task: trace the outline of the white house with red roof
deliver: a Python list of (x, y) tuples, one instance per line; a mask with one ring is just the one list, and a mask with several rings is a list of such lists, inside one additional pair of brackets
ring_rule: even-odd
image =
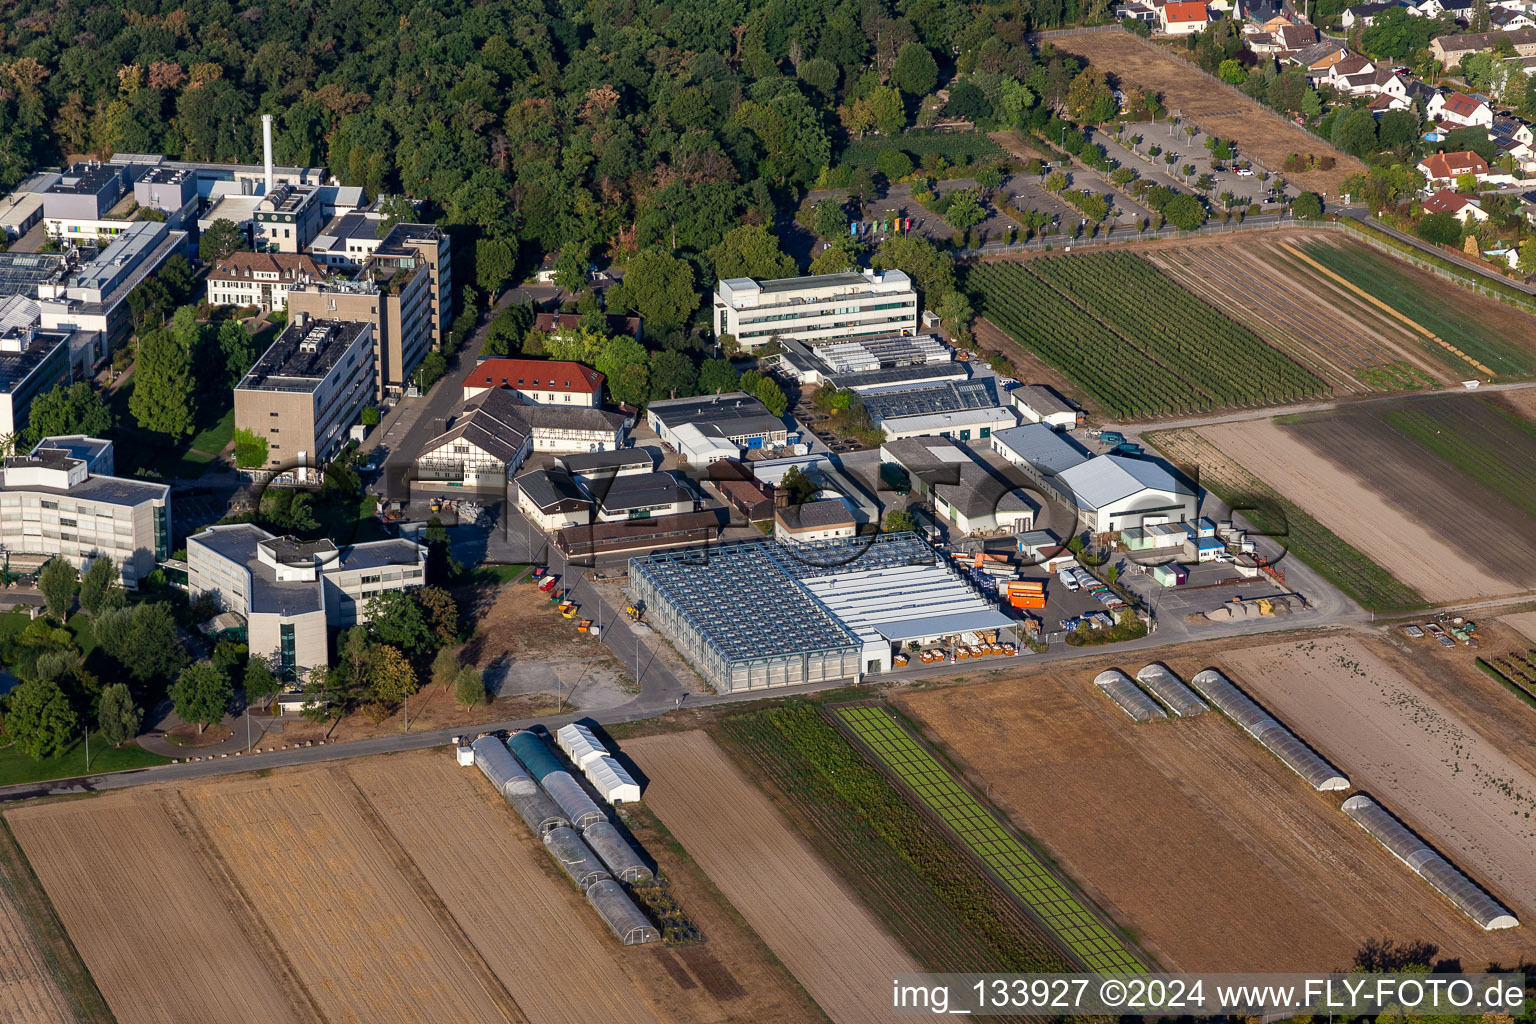
[(1490, 127), (1493, 122), (1493, 111), (1486, 102), (1460, 92), (1451, 91), (1434, 95), (1426, 106), (1426, 116), (1430, 122), (1446, 123), (1462, 127)]
[(1480, 200), (1476, 197), (1457, 193), (1448, 189), (1443, 189), (1434, 193), (1420, 205), (1425, 214), (1447, 213), (1466, 223), (1484, 222), (1489, 215), (1481, 208)]
[(1489, 175), (1488, 165), (1478, 153), (1467, 151), (1448, 153), (1436, 153), (1420, 161), (1416, 168), (1426, 176), (1430, 187), (1453, 184), (1462, 174), (1470, 174), (1478, 181), (1485, 180)]
[(1165, 3), (1159, 13), (1162, 30), (1167, 35), (1184, 35), (1197, 33), (1205, 29), (1210, 21), (1210, 16), (1206, 4), (1192, 0)]
[(504, 387), (517, 393), (525, 402), (541, 405), (600, 407), (605, 376), (577, 362), (533, 359), (489, 358), (478, 363), (464, 379), (464, 398), (469, 400), (489, 390)]

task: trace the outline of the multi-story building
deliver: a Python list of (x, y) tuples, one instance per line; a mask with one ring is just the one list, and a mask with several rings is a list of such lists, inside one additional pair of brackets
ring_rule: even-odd
[(98, 556), (110, 555), (119, 567), (125, 586), (134, 587), (170, 554), (170, 490), (169, 485), (112, 476), (111, 441), (79, 437), (44, 438), (28, 456), (11, 457), (0, 462), (0, 543), (5, 547), (11, 571), (38, 567), (54, 556), (62, 557), (82, 569)]
[(312, 281), (291, 286), (287, 294), (290, 317), (303, 313), (312, 317), (368, 323), (372, 327), (376, 381), (376, 396), (379, 400), (403, 394), (414, 371), (433, 344), (434, 334), (430, 272), (417, 257), (405, 257), (398, 265), (371, 260), (355, 280)]
[(74, 332), (67, 330), (48, 330), (40, 327), (38, 303), (24, 296), (16, 295), (0, 301), (0, 435), (15, 435), (27, 426), (30, 407), (35, 397), (71, 379), (70, 340)]
[(266, 312), (287, 307), (289, 289), (295, 285), (314, 281), (325, 282), (330, 276), (327, 269), (306, 254), (282, 253), (236, 252), (218, 262), (207, 278), (208, 300), (215, 305), (254, 306)]
[(258, 656), (273, 656), (283, 679), (303, 680), (314, 667), (328, 665), (328, 628), (347, 628), (363, 620), (370, 597), (383, 592), (408, 590), (425, 584), (426, 548), (399, 538), (338, 548), (330, 539), (311, 541), (275, 536), (249, 523), (214, 526), (187, 539), (189, 595), (194, 599), (209, 593), (221, 609), (245, 618), (249, 649)]
[(714, 329), (717, 336), (731, 334), (744, 349), (760, 348), (776, 338), (791, 338), (811, 343), (824, 339), (856, 338), (917, 333), (918, 325), (917, 295), (910, 278), (902, 271), (893, 269), (880, 272), (871, 270), (759, 282), (744, 277), (719, 281), (714, 298)]
[(18, 191), (0, 199), (0, 241), (11, 241), (24, 235), (43, 218), (44, 199), (42, 193)]
[(88, 246), (43, 267), (38, 260), (51, 254), (0, 254), (13, 266), (28, 260), (30, 273), (37, 275), (27, 292), (38, 300), (43, 328), (98, 333), (97, 362), (131, 334), (132, 320), (127, 297), (140, 283), (186, 245), (186, 232), (170, 230), (166, 223), (151, 221), (125, 221), (124, 228), (104, 250)]
[(339, 269), (360, 270), (372, 262), (395, 265), (412, 256), (427, 271), (432, 317), (433, 344), (441, 346), (454, 314), (451, 268), (451, 246), (449, 236), (432, 224), (398, 223), (380, 236), (383, 217), (377, 210), (344, 213), (328, 223), (308, 248), (309, 254), (322, 264)]
[(313, 319), (299, 312), (234, 390), (236, 427), (250, 430), (268, 442), (267, 465), (255, 473), (259, 476), (290, 475), (297, 481), (306, 481), (341, 448), (374, 392), (374, 356), (371, 325), (366, 322)]
[[(130, 222), (126, 211), (117, 209), (128, 193), (131, 180), (127, 168), (95, 161), (73, 163), (43, 194), (43, 215), (47, 232), (53, 238), (77, 242), (93, 242), (99, 237), (109, 237), (120, 233)], [(121, 217), (109, 217), (116, 211)]]
[(252, 213), (253, 247), (260, 251), (294, 253), (302, 252), (319, 233), (322, 222), (321, 202), (318, 190), (314, 186), (281, 185), (264, 195), (255, 206)]
[(572, 405), (596, 408), (600, 406), (604, 375), (579, 363), (566, 361), (504, 358), (490, 358), (480, 361), (464, 380), (464, 396), (467, 400), (491, 390), (504, 388), (515, 392), (522, 400), (532, 404), (553, 405)]
[(133, 184), (134, 199), (139, 207), (163, 213), (172, 227), (182, 227), (193, 219), (200, 203), (196, 172), (184, 168), (150, 167)]

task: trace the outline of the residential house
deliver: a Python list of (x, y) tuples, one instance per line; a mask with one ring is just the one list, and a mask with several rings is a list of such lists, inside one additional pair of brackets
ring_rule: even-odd
[[(577, 314), (555, 312), (537, 314), (532, 329), (547, 335), (556, 336), (567, 330), (573, 330), (579, 327), (581, 316)], [(629, 337), (642, 341), (642, 323), (641, 318), (614, 314), (605, 316), (607, 334), (616, 337)]]
[(1149, 3), (1131, 2), (1116, 4), (1112, 10), (1113, 16), (1118, 20), (1135, 20), (1150, 23), (1154, 23), (1158, 20), (1157, 9)]
[(1352, 91), (1346, 79), (1359, 76), (1374, 75), (1377, 66), (1367, 58), (1359, 54), (1351, 53), (1329, 67), (1326, 75), (1321, 76), (1321, 81), (1343, 91)]
[(1379, 0), (1379, 2), (1372, 2), (1345, 8), (1341, 16), (1341, 23), (1347, 31), (1357, 26), (1364, 28), (1370, 27), (1377, 16), (1392, 8), (1409, 6), (1399, 0)]
[(508, 388), (516, 392), (524, 401), (534, 404), (599, 407), (605, 378), (603, 374), (576, 362), (551, 360), (503, 358), (482, 359), (463, 381), (464, 398), (468, 400), (495, 388)]
[(1290, 25), (1295, 19), (1295, 12), (1289, 0), (1237, 0), (1234, 11), (1234, 18), (1245, 21), (1257, 27), (1263, 32), (1273, 32), (1283, 26)]
[(1429, 121), (1461, 127), (1491, 127), (1494, 117), (1492, 109), (1486, 102), (1464, 93), (1451, 91), (1437, 94), (1431, 98), (1426, 108), (1426, 115)]
[(1162, 31), (1169, 35), (1188, 35), (1202, 31), (1210, 22), (1210, 14), (1205, 4), (1196, 0), (1176, 0), (1176, 2), (1165, 3), (1159, 12)]
[(1489, 170), (1487, 163), (1476, 153), (1468, 151), (1450, 153), (1440, 153), (1434, 154), (1420, 161), (1417, 168), (1426, 178), (1431, 187), (1454, 184), (1461, 175), (1470, 174), (1477, 180), (1482, 180), (1488, 176)]
[(1324, 76), (1330, 67), (1349, 56), (1348, 46), (1335, 40), (1325, 39), (1319, 42), (1303, 48), (1292, 55), (1289, 61), (1299, 66), (1311, 77)]
[(311, 281), (325, 281), (330, 275), (329, 271), (309, 255), (296, 253), (236, 252), (218, 262), (208, 276), (207, 287), (209, 301), (215, 305), (254, 306), (265, 312), (287, 308), (289, 287)]
[(1425, 214), (1448, 213), (1467, 224), (1485, 221), (1489, 215), (1481, 207), (1480, 200), (1474, 196), (1459, 194), (1447, 189), (1441, 189), (1422, 202), (1422, 209)]
[(1493, 50), (1503, 41), (1509, 41), (1518, 56), (1536, 55), (1536, 28), (1521, 28), (1508, 31), (1495, 31), (1444, 36), (1437, 37), (1429, 42), (1432, 55), (1448, 69), (1454, 69), (1465, 56)]
[(1522, 10), (1502, 7), (1491, 7), (1490, 12), (1490, 23), (1495, 30), (1509, 32), (1524, 29), (1536, 28), (1536, 18)]

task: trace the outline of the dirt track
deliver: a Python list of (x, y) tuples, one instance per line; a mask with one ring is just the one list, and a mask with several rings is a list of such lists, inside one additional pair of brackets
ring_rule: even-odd
[(51, 974), (21, 915), (5, 891), (5, 879), (0, 877), (0, 1020), (8, 1024), (65, 1024), (76, 1019), (67, 1001)]
[(1117, 78), (1119, 87), (1138, 86), (1158, 91), (1167, 110), (1180, 112), (1208, 134), (1237, 141), (1240, 155), (1252, 156), (1277, 173), (1287, 156), (1293, 153), (1334, 156), (1336, 164), (1332, 170), (1288, 173), (1284, 177), (1303, 188), (1337, 196), (1344, 177), (1365, 171), (1362, 163), (1307, 133), (1272, 110), (1227, 89), (1192, 64), (1121, 31), (1103, 31), (1051, 38), (1057, 50), (1082, 56)]
[[(1416, 459), (1407, 443), (1346, 428), (1332, 414), (1308, 423), (1308, 431), (1266, 419), (1200, 427), (1200, 433), (1249, 471), (1313, 515), (1319, 522), (1432, 602), (1513, 594), (1531, 588), (1530, 580), (1513, 560), (1511, 524), (1496, 520), (1485, 507), (1458, 500), (1453, 483), (1428, 460)], [(1502, 572), (1487, 564), (1496, 556), (1506, 568)]]
[(109, 799), (36, 806), (7, 812), (7, 819), (83, 959), (120, 1024), (205, 1024), (209, 1021), (300, 1022), (309, 1017), (288, 1002), (280, 985), (163, 807), (159, 791), (128, 791)]
[[(1090, 685), (1091, 670), (945, 689), (902, 697), (899, 702), (968, 765), (981, 786), (1169, 970), (1309, 970), (1347, 968), (1363, 940), (1384, 934), (1435, 941), (1448, 952), (1499, 956), (1523, 947), (1507, 937), (1491, 939), (1435, 893), (1415, 890), (1391, 856), (1244, 734), (1215, 714), (1184, 720), (1135, 725)], [(1171, 662), (1186, 677), (1204, 663)]]
[[(1536, 920), (1536, 818), (1536, 778), (1360, 642), (1335, 640), (1250, 648), (1222, 657), (1238, 682), (1352, 778), (1355, 787), (1368, 791), (1528, 923)], [(1424, 885), (1404, 870), (1404, 878), (1412, 885)], [(1532, 945), (1527, 935), (1521, 942), (1528, 956)]]
[(823, 861), (789, 827), (761, 791), (753, 786), (704, 732), (693, 731), (628, 740), (623, 747), (650, 780), (643, 799), (820, 1006), (838, 1024), (889, 1021), (890, 975), (919, 969), (866, 909), (850, 896)]

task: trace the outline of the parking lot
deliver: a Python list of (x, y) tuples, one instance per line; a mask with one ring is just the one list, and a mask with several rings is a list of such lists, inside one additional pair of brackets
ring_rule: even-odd
[[(1247, 203), (1265, 204), (1274, 181), (1264, 181), (1262, 169), (1254, 168), (1252, 176), (1239, 174), (1231, 161), (1216, 162), (1206, 148), (1209, 135), (1198, 131), (1191, 137), (1186, 130), (1187, 124), (1161, 121), (1127, 125), (1123, 138), (1128, 142), (1138, 135), (1142, 141), (1132, 148), (1119, 142), (1110, 134), (1095, 132), (1093, 141), (1103, 144), (1111, 157), (1137, 170), (1139, 174), (1166, 185), (1173, 179), (1190, 189), (1201, 174), (1210, 173), (1215, 183), (1207, 194), (1214, 203), (1222, 193), (1228, 192)], [(1187, 179), (1180, 173), (1185, 166), (1193, 164), (1195, 171)], [(1236, 162), (1243, 162), (1244, 154), (1240, 150), (1235, 153)], [(1293, 187), (1284, 192), (1288, 199), (1297, 193)], [(1175, 158), (1172, 164), (1166, 161), (1171, 153)], [(1151, 152), (1155, 146), (1160, 152), (1155, 155)]]

